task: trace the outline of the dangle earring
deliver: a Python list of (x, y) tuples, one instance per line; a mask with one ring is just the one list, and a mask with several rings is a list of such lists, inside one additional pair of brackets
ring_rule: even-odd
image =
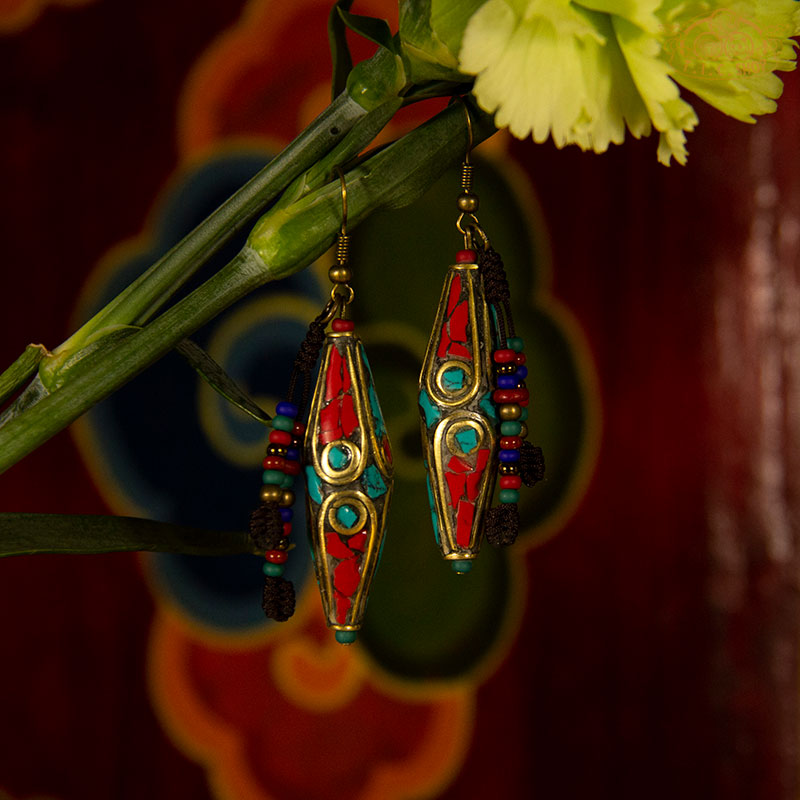
[[(512, 544), (520, 527), (517, 503), (521, 484), (532, 485), (543, 477), (544, 465), (541, 450), (522, 440), (527, 436), (528, 392), (524, 381), (527, 374), (522, 340), (515, 334), (504, 267), (477, 219), (479, 200), (472, 190), (472, 122), (465, 103), (468, 143), (462, 171), (456, 227), (463, 236), (465, 248), (456, 254), (456, 264), (449, 267), (421, 372), (419, 401), (424, 458), (434, 533), (443, 556), (457, 573), (468, 573), (480, 549), (483, 530), (493, 546)], [(500, 477), (499, 506), (488, 511), (499, 467)]]
[[(337, 168), (341, 184), (342, 222), (337, 241), (336, 263), (328, 270), (332, 285), (330, 301), (310, 326), (295, 363), (288, 394), (292, 399), (302, 377), (300, 403), (278, 403), (265, 466), (262, 506), (252, 516), (251, 535), (266, 551), (264, 605), (265, 614), (275, 619), (287, 619), (289, 589), (279, 583), (287, 547), (286, 539), (277, 540), (278, 512), (286, 535), (292, 518), (286, 476), (299, 474), (301, 457), (305, 464), (308, 530), (326, 622), (341, 644), (353, 643), (361, 626), (371, 582), (379, 560), (393, 485), (392, 454), (367, 357), (346, 310), (353, 299), (347, 228), (347, 189), (344, 174)], [(322, 358), (306, 426), (300, 422), (310, 394), (311, 377), (322, 350)]]

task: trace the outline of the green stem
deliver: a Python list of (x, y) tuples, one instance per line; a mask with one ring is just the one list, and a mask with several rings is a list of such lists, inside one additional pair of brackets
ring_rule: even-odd
[(254, 553), (253, 544), (246, 532), (213, 531), (136, 518), (98, 515), (50, 515), (22, 513), (0, 514), (0, 557), (48, 553), (71, 554), (84, 554), (123, 551), (153, 551), (212, 556), (248, 553)]
[[(140, 330), (117, 341), (113, 347), (102, 347), (72, 366), (61, 387), (0, 427), (0, 473), (6, 469), (172, 349), (179, 342), (237, 300), (264, 283), (297, 272), (319, 256), (333, 243), (341, 222), (340, 188), (338, 179), (305, 196), (288, 207), (274, 208), (256, 224), (246, 248), (229, 264), (187, 296)], [(462, 158), (467, 143), (464, 110), (459, 105), (448, 108), (432, 120), (360, 164), (347, 174), (349, 220), (351, 227), (376, 209), (403, 206), (420, 196), (449, 167)], [(488, 115), (472, 111), (473, 131), (476, 144), (495, 131)]]

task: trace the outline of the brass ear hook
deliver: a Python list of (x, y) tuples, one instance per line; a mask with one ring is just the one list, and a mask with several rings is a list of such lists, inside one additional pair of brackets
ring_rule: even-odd
[(473, 234), (477, 234), (484, 247), (488, 247), (488, 238), (480, 226), (476, 215), (479, 205), (479, 198), (473, 191), (473, 166), (470, 160), (471, 152), (474, 142), (474, 138), (472, 122), (468, 107), (463, 98), (459, 96), (453, 99), (461, 102), (466, 118), (468, 138), (468, 143), (461, 171), (461, 182), (462, 190), (457, 199), (457, 206), (460, 213), (455, 226), (463, 236), (465, 249), (472, 249), (475, 245), (475, 238)]
[(329, 270), (329, 278), (334, 285), (331, 291), (331, 299), (337, 307), (337, 313), (343, 314), (346, 306), (352, 302), (355, 293), (349, 284), (352, 278), (352, 272), (349, 266), (349, 237), (347, 233), (347, 218), (348, 214), (347, 189), (345, 177), (340, 167), (336, 166), (335, 170), (339, 177), (341, 184), (342, 210), (342, 220), (337, 240), (336, 262)]

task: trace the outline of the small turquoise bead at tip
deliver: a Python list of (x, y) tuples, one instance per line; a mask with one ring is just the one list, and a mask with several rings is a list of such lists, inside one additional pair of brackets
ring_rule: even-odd
[(522, 338), (518, 337), (513, 337), (508, 339), (507, 340), (507, 347), (517, 352), (521, 352), (524, 348), (524, 343)]
[(355, 642), (357, 638), (357, 632), (348, 630), (336, 630), (335, 635), (336, 641), (341, 644), (349, 645)]
[(460, 574), (464, 574), (472, 570), (473, 565), (471, 560), (457, 560), (451, 562), (451, 566), (454, 572)]
[(505, 421), (501, 423), (500, 431), (503, 436), (517, 436), (521, 431), (521, 423), (517, 421)]
[(515, 489), (502, 489), (499, 493), (499, 499), (501, 503), (514, 503), (518, 502), (519, 498), (519, 491)]
[(285, 476), (284, 473), (278, 470), (265, 470), (262, 475), (262, 479), (264, 484), (280, 485), (283, 481)]
[(267, 562), (262, 565), (262, 570), (265, 576), (272, 577), (279, 577), (283, 574), (284, 570), (284, 565)]
[(294, 477), (291, 475), (284, 475), (282, 480), (280, 484), (281, 488), (286, 489), (292, 488), (294, 484)]
[(295, 423), (291, 418), (278, 414), (272, 420), (271, 424), (273, 429), (280, 430), (287, 432), (291, 432), (293, 430)]

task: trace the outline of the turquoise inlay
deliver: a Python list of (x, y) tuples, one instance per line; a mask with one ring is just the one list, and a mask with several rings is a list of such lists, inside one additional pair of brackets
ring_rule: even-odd
[(308, 491), (310, 498), (317, 504), (322, 504), (322, 496), (320, 488), (321, 481), (311, 465), (305, 467)]
[(363, 346), (359, 343), (359, 350), (365, 369), (368, 380), (368, 397), (376, 431), (376, 437), (379, 441), (385, 433), (385, 424), (379, 402), (374, 387), (374, 381), (370, 365)]
[(478, 444), (478, 433), (472, 428), (467, 428), (455, 434), (455, 438), (464, 454), (468, 454), (476, 448)]
[(335, 470), (342, 470), (350, 463), (350, 452), (345, 447), (339, 446), (331, 447), (328, 453), (328, 461), (331, 467)]
[(464, 385), (466, 376), (464, 370), (457, 367), (447, 369), (442, 375), (443, 387), (451, 391), (456, 391), (462, 389)]
[(364, 471), (363, 479), (366, 491), (370, 498), (376, 498), (384, 494), (387, 490), (386, 485), (379, 471), (373, 463)]
[(484, 411), (489, 419), (496, 423), (498, 419), (495, 405), (492, 399), (492, 392), (490, 391), (484, 395), (480, 402), (480, 406)]
[(352, 528), (355, 523), (358, 519), (358, 515), (352, 507), (348, 505), (341, 505), (336, 511), (336, 518), (343, 527)]
[(429, 475), (426, 471), (426, 480), (429, 503), (435, 538), (438, 546), (441, 546), (437, 514), (436, 514), (433, 494)]
[(422, 390), (419, 396), (419, 405), (425, 416), (426, 426), (429, 427), (441, 418), (441, 413), (432, 403), (426, 392)]

